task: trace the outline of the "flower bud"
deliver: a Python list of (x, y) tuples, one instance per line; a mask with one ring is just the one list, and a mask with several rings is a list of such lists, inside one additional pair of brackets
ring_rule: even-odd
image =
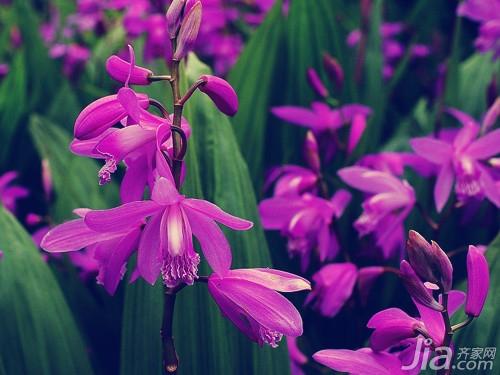
[(437, 311), (443, 311), (443, 306), (434, 299), (432, 295), (419, 278), (412, 267), (407, 261), (403, 260), (400, 266), (400, 275), (409, 293), (414, 299), (417, 302), (421, 304)]
[(470, 245), (467, 256), (467, 293), (465, 307), (466, 314), (476, 317), (480, 315), (486, 300), (489, 288), (489, 272), (487, 260), (481, 251), (477, 247)]
[(186, 1), (187, 0), (173, 0), (167, 10), (166, 17), (169, 36), (171, 39), (175, 38), (179, 29), (182, 18), (182, 14)]
[(354, 150), (359, 142), (366, 128), (367, 123), (366, 120), (366, 116), (362, 114), (355, 114), (352, 121), (348, 142), (347, 149), (348, 154), (351, 154)]
[(204, 75), (199, 78), (205, 82), (199, 86), (199, 90), (209, 96), (220, 111), (229, 116), (234, 116), (238, 110), (238, 98), (236, 93), (230, 84), (225, 80), (215, 76), (209, 75)]
[(123, 83), (127, 82), (127, 77), (130, 84), (141, 85), (149, 85), (150, 83), (148, 78), (154, 73), (150, 70), (142, 67), (136, 66), (131, 67), (131, 63), (128, 62), (115, 55), (112, 55), (107, 59), (106, 64), (106, 70), (111, 77), (117, 81)]
[(322, 82), (321, 79), (318, 74), (313, 68), (309, 68), (307, 71), (307, 79), (309, 84), (312, 88), (319, 96), (323, 98), (327, 98), (329, 94), (327, 89)]
[(326, 53), (323, 56), (323, 65), (331, 81), (335, 83), (335, 84), (339, 90), (342, 88), (344, 80), (344, 75), (343, 70), (339, 62), (333, 57)]
[[(117, 95), (109, 95), (93, 102), (83, 109), (75, 121), (74, 134), (77, 139), (85, 140), (99, 136), (101, 134), (107, 129), (111, 127), (127, 116), (127, 112), (123, 107), (118, 99)], [(146, 109), (149, 105), (149, 98), (144, 94), (138, 94), (139, 102), (141, 107)]]
[(196, 40), (201, 22), (202, 14), (202, 5), (200, 1), (197, 1), (184, 17), (181, 24), (177, 40), (177, 46), (174, 55), (174, 60), (180, 60), (186, 56), (188, 52), (192, 49), (196, 41)]
[(319, 149), (317, 141), (312, 131), (308, 131), (306, 135), (304, 146), (304, 157), (307, 162), (309, 166), (314, 172), (319, 173), (321, 166), (320, 168), (321, 163), (319, 155)]
[(430, 245), (418, 232), (411, 230), (409, 236), (407, 243), (407, 249), (409, 260), (413, 268), (420, 278), (425, 281), (437, 284), (446, 292), (451, 289), (453, 268), (449, 259), (445, 252), (440, 248), (438, 244), (433, 241)]

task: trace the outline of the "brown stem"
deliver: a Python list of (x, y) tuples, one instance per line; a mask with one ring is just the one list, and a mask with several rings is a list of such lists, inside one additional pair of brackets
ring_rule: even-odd
[(183, 105), (186, 103), (186, 102), (200, 86), (206, 83), (206, 81), (202, 79), (198, 79), (188, 90), (179, 101), (178, 104)]
[[(445, 326), (445, 334), (442, 346), (449, 348), (450, 346), (453, 335), (453, 330), (451, 324), (450, 317), (448, 313), (448, 293), (442, 293), (442, 304), (444, 308), (441, 313)], [(437, 375), (451, 375), (451, 365), (450, 368), (446, 369), (446, 368), (441, 369), (437, 371)], [(452, 358), (450, 358), (450, 365), (452, 361)]]
[(161, 333), (163, 348), (163, 368), (166, 374), (173, 375), (177, 374), (177, 371), (179, 362), (175, 347), (173, 335), (173, 322), (176, 293), (169, 288), (165, 288), (163, 321), (162, 326)]

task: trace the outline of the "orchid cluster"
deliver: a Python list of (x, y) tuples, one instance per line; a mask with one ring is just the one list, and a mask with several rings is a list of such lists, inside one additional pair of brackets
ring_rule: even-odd
[(475, 47), (479, 52), (484, 53), (491, 51), (493, 55), (493, 59), (498, 59), (500, 55), (500, 1), (496, 0), (464, 0), (459, 6), (456, 13), (459, 15), (480, 23), (479, 35), (475, 41)]
[[(342, 349), (338, 350), (323, 350), (314, 354), (313, 358), (318, 362), (337, 371), (358, 374), (419, 374), (422, 368), (422, 361), (432, 356), (430, 363), (437, 370), (449, 369), (453, 358), (453, 350), (452, 339), (454, 334), (465, 327), (481, 314), (487, 297), (489, 286), (489, 273), (487, 260), (480, 249), (474, 246), (469, 246), (467, 254), (467, 294), (452, 289), (453, 279), (453, 268), (447, 255), (434, 240), (429, 244), (421, 235), (414, 231), (410, 231), (407, 247), (409, 261), (403, 260), (400, 267), (400, 275), (418, 311), (419, 317), (412, 317), (399, 308), (390, 308), (377, 313), (367, 322), (367, 327), (373, 330), (370, 339), (370, 347), (359, 349), (355, 351)], [(463, 304), (467, 320), (451, 325), (451, 318)], [(419, 354), (426, 352), (425, 356)]]
[[(75, 13), (68, 16), (62, 24), (57, 10), (51, 10), (50, 21), (41, 26), (41, 35), (48, 46), (50, 57), (63, 59), (63, 72), (68, 76), (74, 76), (84, 65), (90, 57), (90, 51), (84, 41), (89, 39), (88, 34), (102, 35), (113, 27), (117, 13), (123, 15), (121, 21), (129, 42), (145, 37), (144, 58), (146, 62), (158, 58), (168, 61), (172, 58), (172, 50), (169, 44), (164, 42), (169, 36), (163, 10), (173, 2), (169, 0), (154, 1), (148, 0), (78, 0)], [(246, 28), (258, 25), (273, 4), (273, 0), (255, 0), (251, 1), (231, 0), (201, 0), (204, 8), (203, 18), (194, 50), (201, 56), (212, 61), (216, 73), (224, 75), (234, 63), (242, 50), (244, 33), (239, 29), (238, 24), (244, 24)], [(195, 1), (187, 1), (189, 7)]]
[[(280, 119), (307, 129), (303, 149), (304, 166), (288, 164), (272, 168), (267, 176), (263, 190), (268, 191), (273, 185), (272, 196), (262, 200), (258, 206), (264, 229), (279, 231), (286, 240), (289, 256), (298, 258), (301, 274), (313, 280), (313, 288), (303, 303), (325, 317), (333, 318), (347, 305), (366, 306), (371, 288), (380, 276), (387, 272), (400, 275), (420, 313), (418, 318), (411, 317), (401, 310), (392, 308), (376, 314), (368, 323), (368, 327), (375, 330), (371, 337), (371, 347), (358, 350), (326, 350), (313, 355), (315, 360), (337, 371), (359, 374), (411, 374), (400, 368), (410, 364), (415, 352), (426, 349), (418, 345), (420, 338), (432, 340), (437, 363), (442, 364), (441, 347), (450, 347), (452, 334), (468, 325), (473, 317), (478, 317), (484, 304), (488, 287), (488, 266), (480, 246), (469, 246), (467, 265), (469, 282), (465, 311), (471, 319), (451, 327), (450, 318), (466, 298), (462, 292), (452, 290), (452, 266), (448, 256), (435, 242), (429, 243), (415, 231), (410, 231), (410, 238), (405, 249), (406, 219), (417, 209), (434, 233), (438, 233), (443, 221), (443, 211), (446, 206), (448, 213), (465, 207), (464, 217), (476, 212), (481, 201), (487, 200), (500, 208), (500, 178), (497, 159), (500, 152), (500, 129), (495, 127), (500, 111), (500, 98), (495, 101), (479, 121), (453, 107), (444, 110), (460, 123), (460, 128), (437, 128), (433, 135), (409, 139), (407, 148), (414, 151), (392, 152), (387, 151), (362, 156), (355, 162), (353, 153), (366, 129), (371, 109), (360, 104), (338, 104), (316, 70), (310, 68), (307, 72), (308, 81), (318, 100), (312, 103), (311, 109), (293, 106), (274, 107), (271, 112)], [(360, 237), (359, 245), (345, 244), (338, 230), (340, 220), (356, 197), (342, 187), (342, 183), (362, 193), (361, 213), (353, 223), (353, 227)], [(435, 221), (419, 201), (416, 190), (404, 176), (407, 167), (425, 180), (435, 178), (434, 199), (439, 221)], [(334, 88), (341, 88), (344, 76), (342, 68), (335, 58), (325, 54), (323, 60), (325, 70)], [(308, 358), (300, 351), (296, 341), (289, 341), (289, 347), (293, 373), (299, 375), (308, 364)], [(399, 270), (391, 266), (392, 262), (402, 262)], [(338, 170), (336, 161), (346, 161)], [(406, 253), (410, 261), (403, 260)]]
[[(231, 269), (232, 259), (230, 245), (218, 224), (240, 231), (248, 230), (254, 225), (250, 221), (231, 215), (208, 201), (184, 196), (179, 192), (187, 172), (183, 159), (187, 151), (187, 141), (191, 134), (190, 126), (182, 114), (184, 106), (194, 92), (198, 90), (207, 95), (223, 114), (233, 116), (238, 108), (238, 97), (228, 82), (215, 76), (203, 75), (183, 94), (181, 94), (179, 67), (182, 61), (195, 45), (202, 18), (202, 3), (198, 1), (174, 0), (165, 16), (166, 34), (171, 38), (173, 55), (169, 62), (171, 75), (156, 75), (147, 68), (136, 66), (133, 48), (129, 45), (129, 62), (113, 54), (107, 61), (106, 68), (110, 76), (123, 84), (116, 94), (101, 98), (88, 105), (76, 119), (71, 150), (78, 155), (103, 160), (104, 164), (99, 173), (99, 184), (108, 183), (122, 162), (126, 168), (120, 189), (122, 204), (112, 209), (102, 210), (80, 208), (73, 210), (77, 218), (51, 229), (42, 240), (41, 246), (50, 253), (73, 252), (83, 249), (92, 255), (99, 268), (98, 281), (110, 294), (114, 294), (126, 271), (127, 264), (133, 255), (137, 256), (137, 265), (131, 276), (132, 282), (139, 277), (154, 285), (160, 275), (165, 288), (165, 298), (171, 298), (185, 286), (200, 282), (208, 282), (208, 289), (224, 315), (253, 341), (275, 347), (283, 336), (297, 337), (302, 334), (302, 320), (295, 306), (277, 292), (289, 292), (310, 289), (309, 282), (295, 275), (271, 269)], [(171, 84), (174, 110), (171, 115), (160, 102), (132, 89), (130, 85), (145, 85), (166, 81)], [(195, 237), (203, 255), (213, 271), (213, 275), (201, 276), (197, 273), (201, 255), (195, 250)], [(176, 366), (176, 356), (164, 359), (166, 366)], [(162, 330), (165, 334), (170, 331), (167, 326), (173, 323), (166, 321)], [(164, 344), (171, 345), (171, 337), (163, 336)], [(154, 107), (160, 110), (161, 116), (148, 111)]]
[[(388, 79), (394, 75), (394, 65), (404, 57), (405, 53), (409, 53), (410, 57), (414, 59), (426, 57), (430, 54), (430, 48), (426, 45), (417, 43), (410, 46), (408, 52), (405, 50), (405, 46), (395, 38), (405, 31), (405, 25), (397, 22), (385, 22), (380, 27), (380, 33), (382, 41), (382, 49), (384, 61), (383, 66), (383, 78)], [(355, 29), (348, 35), (347, 40), (348, 46), (353, 47), (358, 46), (362, 38), (362, 33), (360, 29)]]

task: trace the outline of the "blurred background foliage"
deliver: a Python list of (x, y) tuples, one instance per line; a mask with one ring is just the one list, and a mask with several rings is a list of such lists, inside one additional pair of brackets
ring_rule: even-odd
[[(478, 25), (455, 16), (456, 0), (374, 0), (367, 41), (366, 60), (360, 77), (356, 77), (356, 52), (345, 44), (347, 34), (361, 24), (358, 0), (292, 0), (286, 17), (278, 0), (261, 25), (249, 36), (242, 54), (227, 76), (240, 97), (240, 112), (231, 120), (221, 115), (198, 94), (189, 102), (186, 115), (193, 129), (189, 154), (185, 194), (207, 198), (230, 212), (259, 222), (255, 203), (264, 196), (262, 186), (265, 172), (273, 165), (300, 162), (304, 130), (284, 123), (269, 113), (272, 105), (309, 105), (315, 96), (304, 75), (308, 67), (313, 67), (326, 79), (321, 56), (326, 51), (342, 63), (346, 83), (341, 91), (328, 87), (340, 103), (360, 102), (371, 107), (375, 113), (352, 159), (376, 150), (409, 151), (408, 138), (432, 132), (436, 121), (450, 121), (440, 115), (444, 106), (454, 106), (478, 118), (488, 106), (488, 89), (495, 80), (500, 83), (499, 65), (488, 56), (475, 54), (472, 48)], [(161, 359), (159, 334), (162, 312), (161, 286), (151, 287), (140, 281), (129, 285), (123, 282), (115, 296), (110, 298), (91, 278), (84, 283), (65, 257), (44, 263), (27, 234), (12, 215), (0, 209), (0, 246), (6, 259), (0, 263), (0, 374), (88, 374), (160, 374)], [(38, 31), (51, 6), (57, 7), (62, 18), (75, 11), (74, 1), (13, 0), (11, 6), (0, 6), (0, 59), (10, 63), (10, 72), (0, 83), (0, 172), (18, 170), (20, 184), (30, 187), (30, 197), (19, 202), (18, 218), (32, 211), (50, 218), (50, 225), (72, 218), (72, 209), (79, 207), (106, 208), (118, 202), (118, 187), (113, 182), (104, 188), (97, 186), (98, 163), (72, 155), (68, 149), (74, 120), (83, 107), (100, 96), (116, 92), (118, 85), (105, 74), (104, 61), (123, 47), (126, 35), (119, 25), (98, 38), (89, 34), (85, 42), (91, 46), (91, 59), (76, 80), (62, 76), (60, 62), (50, 58)], [(223, 319), (201, 284), (181, 294), (176, 311), (175, 335), (181, 358), (181, 374), (213, 373), (282, 374), (289, 372), (286, 345), (274, 350), (253, 345)], [(349, 303), (335, 319), (326, 319), (307, 309), (302, 309), (306, 333), (300, 344), (308, 355), (322, 348), (356, 348), (362, 346), (369, 333), (364, 324), (373, 313), (389, 306), (402, 305), (411, 310), (411, 303), (393, 274), (379, 280), (366, 308), (354, 313)], [(234, 235), (228, 232), (236, 266), (270, 266), (298, 273), (298, 263), (289, 260), (283, 239), (275, 232), (265, 235), (258, 224), (252, 232)], [(379, 27), (382, 20), (404, 22), (407, 26), (404, 43), (427, 43), (434, 51), (427, 59), (413, 61), (403, 57), (389, 82), (383, 82)], [(461, 226), (459, 215), (451, 216), (436, 240), (449, 251), (469, 243), (489, 244), (498, 232), (499, 215), (492, 206), (483, 206), (479, 212), (474, 230)], [(460, 340), (491, 345), (500, 341), (498, 328), (499, 266), (499, 239), (488, 251), (493, 277), (487, 312)], [(339, 223), (346, 246), (360, 245), (350, 224), (359, 213), (359, 195)], [(420, 203), (432, 208), (432, 185), (409, 172), (405, 175), (416, 189)], [(41, 159), (48, 160), (53, 174), (54, 195), (47, 205), (42, 186)], [(439, 67), (444, 61), (448, 67), (443, 101), (435, 98)], [(208, 67), (191, 55), (186, 72), (187, 80), (193, 80)], [(406, 222), (425, 236), (433, 235), (417, 213)], [(11, 26), (19, 27), (23, 43), (15, 50), (9, 43)], [(150, 96), (168, 98), (168, 89), (161, 85), (145, 88)], [(456, 279), (464, 279), (465, 254), (455, 257)], [(166, 73), (167, 67), (158, 60), (153, 70)], [(140, 61), (143, 40), (133, 43)], [(304, 295), (298, 295), (292, 300), (301, 307)], [(329, 168), (335, 172), (341, 161), (334, 161)], [(208, 272), (204, 264), (201, 273)]]

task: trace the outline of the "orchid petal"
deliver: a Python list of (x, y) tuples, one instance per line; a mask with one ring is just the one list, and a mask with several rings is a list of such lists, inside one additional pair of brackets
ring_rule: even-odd
[(191, 198), (189, 199), (185, 199), (182, 204), (187, 206), (206, 215), (211, 218), (220, 223), (232, 229), (237, 230), (247, 230), (253, 227), (253, 222), (228, 214), (220, 208), (214, 204), (204, 200)]

